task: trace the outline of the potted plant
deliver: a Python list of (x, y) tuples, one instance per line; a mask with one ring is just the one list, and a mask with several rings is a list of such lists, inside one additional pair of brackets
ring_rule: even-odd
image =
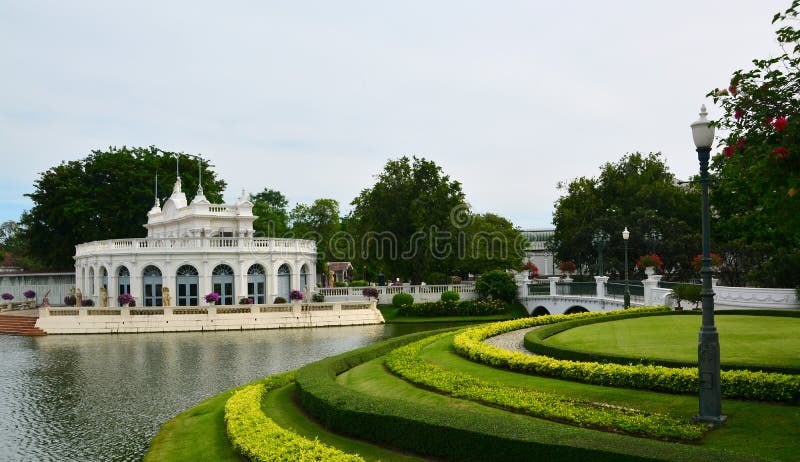
[(75, 295), (70, 294), (70, 295), (65, 296), (63, 300), (65, 306), (75, 306), (76, 302), (76, 298)]
[(205, 301), (210, 305), (214, 305), (218, 302), (219, 302), (220, 298), (219, 294), (215, 292), (213, 292), (204, 296)]
[(26, 299), (30, 301), (30, 300), (34, 300), (35, 302), (36, 292), (32, 290), (28, 290), (23, 293), (23, 294)]
[(539, 270), (537, 266), (531, 261), (527, 261), (523, 268), (523, 269), (529, 271), (529, 279), (535, 279), (539, 277)]
[(379, 294), (377, 288), (373, 287), (367, 287), (362, 290), (362, 295), (368, 298), (373, 298), (377, 300), (379, 298)]
[(14, 298), (12, 294), (8, 293), (3, 293), (0, 297), (1, 298), (6, 302), (8, 310), (9, 309), (11, 309), (11, 301)]
[(569, 276), (577, 271), (577, 267), (573, 262), (569, 261), (561, 261), (558, 268), (563, 276)]
[(656, 254), (652, 253), (640, 256), (635, 265), (637, 269), (638, 268), (643, 269), (648, 276), (649, 276), (655, 273), (655, 269), (660, 269), (664, 266), (660, 256)]
[[(711, 252), (710, 255), (711, 264), (710, 266), (713, 271), (718, 270), (723, 264), (722, 258), (718, 254)], [(702, 268), (702, 254), (698, 254), (691, 262), (692, 266), (695, 270), (699, 272)]]
[(325, 298), (323, 294), (318, 292), (314, 292), (312, 295), (312, 302), (314, 302), (319, 303), (324, 302)]
[(244, 305), (254, 304), (253, 303), (253, 298), (243, 297), (239, 299), (239, 304)]
[(118, 296), (118, 302), (120, 306), (124, 306), (133, 307), (135, 306), (135, 300), (133, 296), (129, 293), (123, 293)]
[(303, 293), (298, 290), (292, 290), (290, 293), (289, 297), (292, 302), (299, 302), (303, 300), (304, 298)]

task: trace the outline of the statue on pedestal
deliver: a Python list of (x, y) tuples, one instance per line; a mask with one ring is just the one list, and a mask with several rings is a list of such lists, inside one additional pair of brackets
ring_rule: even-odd
[(172, 303), (170, 294), (170, 290), (167, 286), (162, 286), (162, 306), (172, 306)]

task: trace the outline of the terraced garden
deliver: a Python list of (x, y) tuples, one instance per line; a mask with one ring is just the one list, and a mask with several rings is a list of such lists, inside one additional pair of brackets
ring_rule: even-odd
[(724, 427), (715, 429), (690, 423), (697, 406), (695, 371), (654, 365), (628, 365), (585, 363), (507, 352), (485, 344), (483, 338), (508, 330), (543, 325), (532, 333), (569, 324), (612, 324), (634, 320), (670, 320), (675, 317), (658, 308), (620, 312), (527, 318), (445, 332), (414, 334), (389, 340), (305, 366), (294, 373), (281, 374), (213, 398), (167, 423), (155, 439), (145, 460), (240, 460), (239, 455), (255, 460), (418, 460), (430, 457), (458, 460), (531, 460), (532, 455), (553, 460), (796, 460), (800, 450), (800, 375), (738, 371), (722, 378), (729, 396), (739, 396), (722, 402), (729, 419)]

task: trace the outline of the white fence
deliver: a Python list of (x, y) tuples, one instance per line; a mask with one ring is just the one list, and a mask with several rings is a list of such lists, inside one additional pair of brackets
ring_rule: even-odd
[[(474, 285), (470, 284), (446, 285), (414, 285), (406, 284), (395, 286), (370, 286), (377, 290), (379, 297), (378, 302), (381, 304), (390, 304), (394, 295), (400, 293), (412, 294), (415, 303), (434, 301), (440, 300), (442, 293), (446, 291), (453, 291), (459, 293), (461, 300), (474, 300), (476, 297)], [(332, 288), (322, 288), (317, 290), (324, 295), (326, 301), (363, 300), (366, 298), (363, 294), (363, 290), (369, 287), (334, 287)]]

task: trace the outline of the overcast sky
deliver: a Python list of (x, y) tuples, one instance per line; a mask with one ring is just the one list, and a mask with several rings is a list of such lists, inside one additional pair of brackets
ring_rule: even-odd
[(228, 183), (226, 199), (232, 201), (244, 188), (255, 193), (267, 187), (284, 192), (291, 205), (324, 197), (337, 199), (347, 211), (351, 200), (370, 184), (388, 159), (410, 154), (433, 160), (460, 182), (474, 211), (499, 213), (523, 228), (550, 227), (557, 181), (596, 175), (602, 163), (618, 161), (624, 153), (662, 151), (672, 172), (684, 179), (698, 170), (689, 127), (710, 89), (727, 86), (733, 70), (749, 67), (751, 60), (778, 54), (771, 17), (789, 6), (789, 0), (715, 1), (379, 1), (76, 1), (0, 0), (0, 221), (14, 220), (33, 204), (25, 197), (39, 173), (65, 160), (79, 159), (108, 145), (149, 146), (204, 155)]

